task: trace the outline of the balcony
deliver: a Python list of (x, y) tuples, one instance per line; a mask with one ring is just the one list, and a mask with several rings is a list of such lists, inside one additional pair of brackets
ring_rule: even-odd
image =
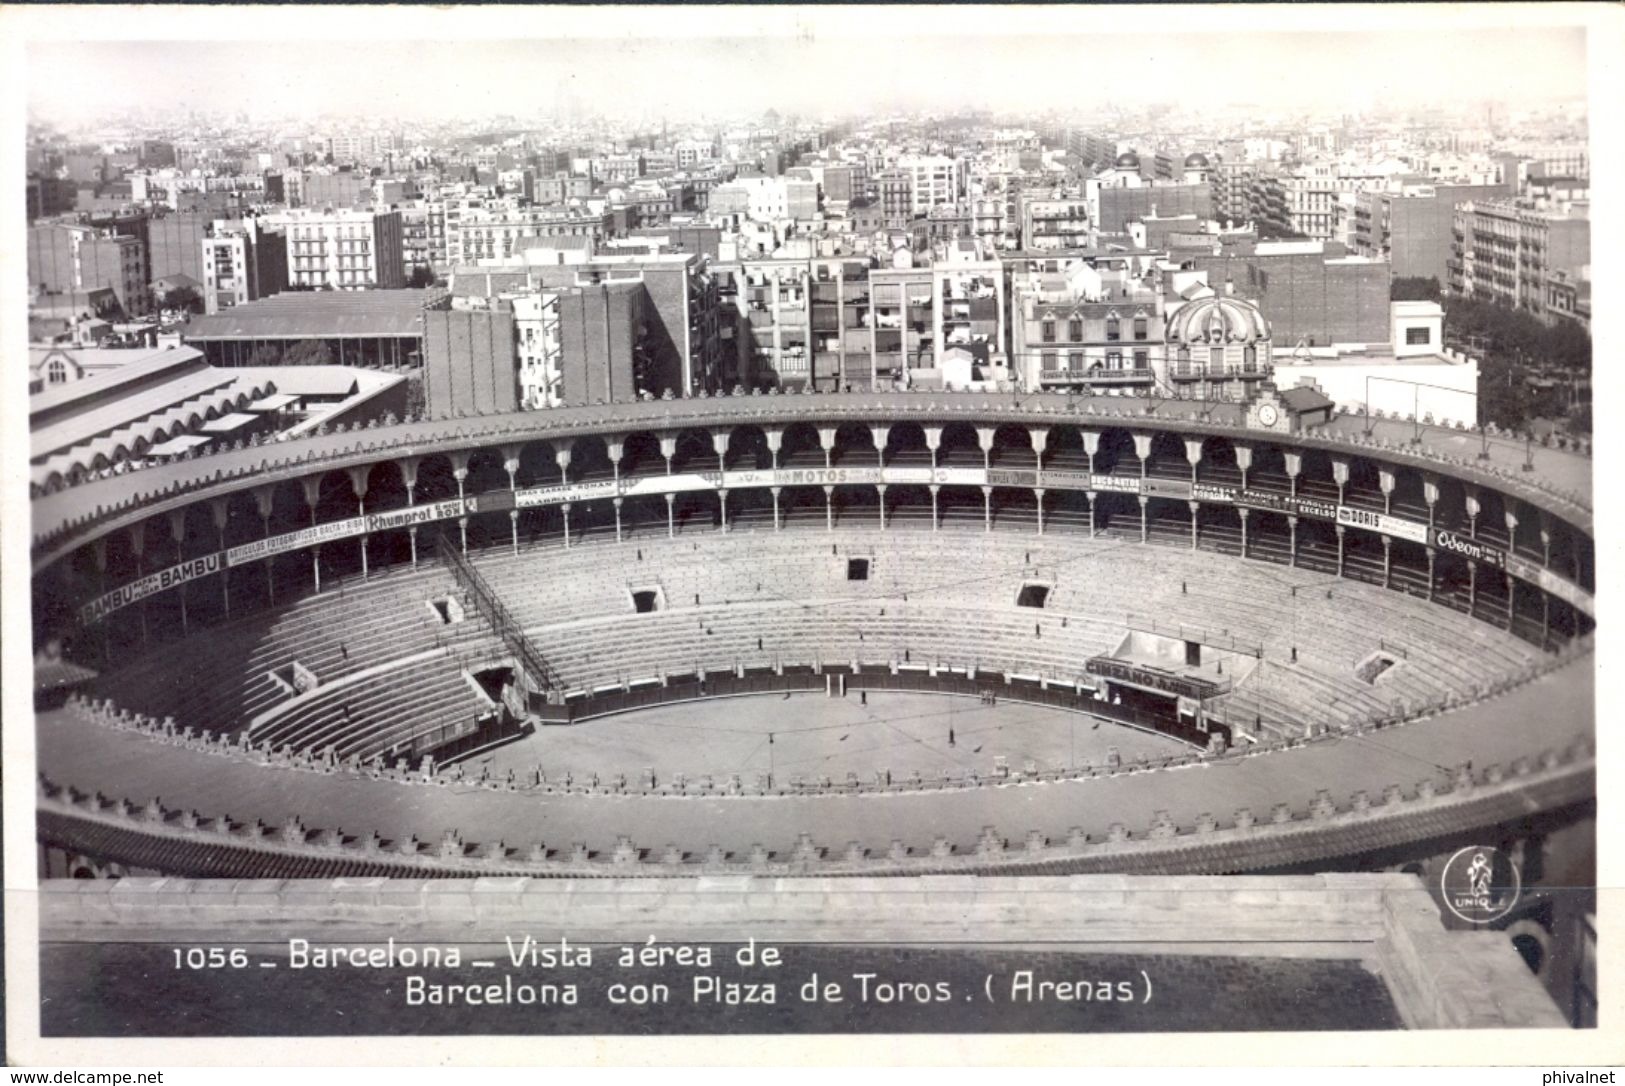
[(1047, 385), (1109, 387), (1149, 383), (1154, 379), (1153, 371), (1148, 368), (1119, 370), (1099, 369), (1093, 370), (1045, 369), (1040, 372), (1040, 382)]

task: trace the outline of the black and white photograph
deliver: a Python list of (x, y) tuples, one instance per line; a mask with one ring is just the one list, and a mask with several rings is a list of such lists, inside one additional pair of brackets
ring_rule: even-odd
[(930, 1063), (973, 1050), (1043, 1060), (1171, 1058), (1170, 1044), (1273, 1038), (1306, 1060), (1335, 1034), (1357, 1064), (1427, 1031), (1474, 1031), (1443, 1063), (1621, 1056), (1607, 1039), (1598, 770), (1610, 696), (1597, 647), (1599, 581), (1619, 552), (1602, 502), (1619, 451), (1593, 412), (1593, 262), (1592, 175), (1622, 41), (1612, 7), (1462, 5), (1405, 7), (66, 7), (0, 11), (7, 46), (3, 274), (7, 1063), (46, 1066), (399, 1062), (429, 1044), (443, 1063), (573, 1052), (585, 1062), (709, 1062), (750, 1039)]

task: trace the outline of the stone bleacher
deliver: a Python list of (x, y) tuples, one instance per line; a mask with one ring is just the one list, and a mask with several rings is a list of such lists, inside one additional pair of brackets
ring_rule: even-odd
[[(797, 664), (934, 665), (1040, 676), (1069, 684), (1083, 678), (1086, 659), (1115, 648), (1135, 615), (1153, 619), (1162, 630), (1182, 627), (1213, 644), (1258, 645), (1265, 662), (1210, 707), (1222, 718), (1269, 735), (1302, 735), (1306, 724), (1337, 728), (1409, 705), (1463, 697), (1536, 660), (1539, 652), (1504, 631), (1402, 593), (1325, 574), (1169, 545), (1141, 545), (1135, 530), (1090, 537), (952, 528), (937, 532), (866, 529), (753, 530), (562, 547), (552, 543), (480, 552), (473, 560), (569, 689), (584, 690), (694, 671)], [(91, 692), (137, 711), (227, 735), (252, 724), (254, 741), (370, 757), (409, 744), (413, 735), (493, 708), (464, 675), (469, 658), (500, 653), (500, 642), (472, 612), (464, 623), (443, 625), (428, 603), (458, 591), (448, 572), (427, 565), (346, 583), (277, 612), (203, 632), (99, 678)], [(293, 697), (268, 676), (296, 660), (316, 673), (321, 686)], [(1374, 684), (1356, 675), (1361, 663), (1380, 650), (1397, 660)], [(631, 590), (658, 585), (665, 599), (662, 611), (636, 613)], [(1017, 593), (1029, 581), (1052, 587), (1044, 609), (1018, 607)], [(851, 558), (870, 560), (868, 580), (847, 580)]]
[[(170, 644), (131, 665), (102, 675), (90, 691), (141, 713), (168, 717), (203, 731), (231, 735), (250, 727), (254, 737), (316, 750), (332, 741), (339, 756), (380, 754), (417, 733), (488, 711), (490, 706), (463, 677), (456, 650), (490, 643), (490, 628), (475, 619), (451, 626), (441, 624), (428, 603), (456, 592), (454, 582), (441, 568), (426, 565), (417, 570), (396, 570), (301, 600), (280, 611), (241, 619)], [(297, 662), (317, 675), (320, 686), (302, 694), (293, 693), (270, 676)]]

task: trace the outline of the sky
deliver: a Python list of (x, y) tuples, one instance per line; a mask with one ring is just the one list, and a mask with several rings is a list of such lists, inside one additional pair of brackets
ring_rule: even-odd
[[(550, 34), (532, 22), (497, 40), (456, 40), (454, 34), (492, 33), (486, 22), (461, 23), (438, 39), (378, 40), (374, 30), (411, 34), (412, 23), (353, 22), (323, 29), (344, 40), (192, 40), (32, 42), (27, 50), (31, 118), (72, 121), (128, 106), (183, 110), (193, 106), (264, 116), (368, 115), (430, 120), (547, 113), (573, 94), (588, 110), (615, 115), (690, 117), (780, 110), (819, 114), (975, 105), (998, 111), (1087, 110), (1102, 103), (1261, 103), (1269, 107), (1353, 111), (1379, 102), (1427, 107), (1495, 97), (1513, 104), (1585, 96), (1585, 30), (1556, 27), (1483, 28), (1413, 25), (1390, 30), (1333, 32), (1260, 23), (1252, 10), (1230, 7), (1230, 20), (1195, 32), (1169, 31), (1174, 19), (1125, 32), (1116, 18), (1094, 10), (1094, 21), (1046, 27), (1043, 21), (996, 17), (960, 26), (946, 6), (914, 8), (902, 23), (818, 18), (761, 30), (702, 20), (681, 37), (628, 23), (611, 27), (577, 23)], [(277, 27), (283, 35), (310, 17), (295, 7)], [(230, 24), (209, 26), (217, 36)]]

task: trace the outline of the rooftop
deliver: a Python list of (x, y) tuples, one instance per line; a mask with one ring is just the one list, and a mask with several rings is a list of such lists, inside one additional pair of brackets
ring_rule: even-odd
[(367, 337), (413, 337), (422, 335), (422, 313), (445, 295), (443, 288), (357, 291), (288, 292), (240, 305), (218, 314), (193, 318), (183, 335), (187, 341)]
[(196, 348), (131, 349), (51, 347), (30, 349), (30, 361), (36, 363), (52, 353), (67, 355), (86, 367), (109, 367), (111, 371), (88, 379), (47, 388), (29, 399), (30, 428), (35, 430), (58, 419), (91, 410), (93, 403), (123, 396), (135, 386), (152, 381), (165, 371), (191, 369), (202, 356)]

